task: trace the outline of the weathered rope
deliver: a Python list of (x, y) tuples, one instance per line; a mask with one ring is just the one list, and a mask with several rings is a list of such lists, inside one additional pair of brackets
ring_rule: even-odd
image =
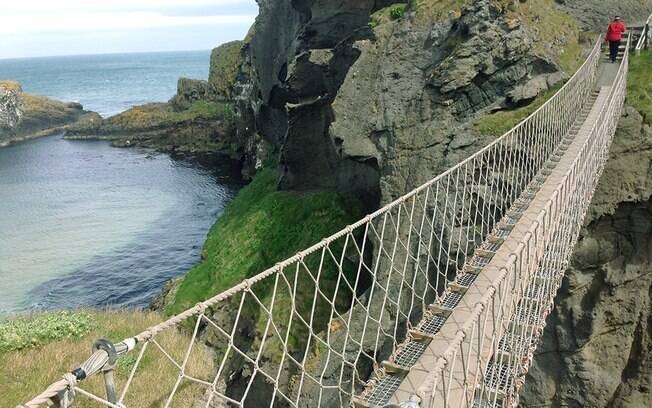
[[(208, 407), (216, 400), (243, 407), (256, 377), (273, 386), (273, 398), (295, 407), (303, 406), (307, 387), (318, 387), (317, 398), (310, 403), (346, 405), (361, 387), (380, 384), (379, 377), (367, 381), (367, 373), (358, 368), (373, 366), (375, 374), (382, 376), (385, 370), (378, 364), (387, 354), (387, 349), (402, 350), (407, 346), (400, 337), (414, 327), (415, 318), (425, 315), (424, 305), (443, 302), (448, 294), (443, 288), (460, 278), (468, 258), (504, 218), (506, 209), (512, 207), (553, 156), (585, 106), (596, 80), (600, 49), (599, 41), (584, 64), (558, 93), (512, 130), (442, 174), (364, 218), (292, 257), (185, 311), (113, 346), (105, 343), (86, 362), (25, 405), (30, 408), (44, 405), (57, 398), (65, 398), (68, 405), (76, 393), (107, 406), (122, 407), (146, 352), (154, 347), (180, 372), (163, 406), (174, 406), (174, 398), (185, 380), (205, 387), (207, 394), (201, 403)], [(553, 219), (563, 205), (574, 204), (572, 214), (563, 216), (581, 218), (580, 208), (590, 196), (587, 192), (578, 202), (568, 200), (570, 190), (587, 191), (601, 168), (584, 165), (566, 176), (565, 183), (552, 194), (544, 210), (534, 219), (524, 241), (514, 251), (490, 288), (474, 306), (471, 316), (462, 324), (418, 394), (426, 402), (439, 392), (450, 399), (450, 390), (441, 384), (455, 379), (450, 369), (467, 351), (463, 347), (473, 338), (486, 347), (488, 342), (494, 349), (505, 324), (501, 319), (516, 313), (518, 305), (508, 300), (505, 294), (521, 291), (517, 277), (529, 277), (537, 266), (527, 264), (541, 257), (553, 231), (559, 231), (559, 242), (571, 243), (577, 231), (567, 220)], [(117, 357), (132, 351), (138, 342), (142, 344), (136, 362), (123, 386), (117, 403), (110, 402), (78, 387), (77, 382), (100, 372)], [(191, 353), (203, 325), (213, 331), (224, 351), (217, 364), (215, 376), (209, 381), (193, 377), (189, 371)], [(185, 354), (177, 361), (157, 339), (157, 335), (193, 318), (197, 319)], [(227, 395), (223, 387), (233, 374), (228, 362), (234, 357), (251, 372), (242, 396)], [(255, 345), (243, 346), (239, 342), (246, 308), (253, 305), (257, 308), (260, 321)], [(227, 321), (214, 321), (207, 310), (231, 301)], [(481, 376), (469, 374), (472, 364), (464, 359), (464, 381), (477, 385)], [(304, 346), (292, 352), (293, 329), (300, 333)], [(299, 372), (291, 384), (281, 377), (288, 366)], [(269, 346), (279, 350), (279, 361), (269, 361), (264, 354)], [(489, 327), (493, 323), (492, 339), (479, 338)], [(348, 296), (351, 302), (344, 309), (337, 301)], [(328, 328), (316, 326), (318, 321), (328, 321)], [(532, 338), (538, 329), (528, 329), (527, 337)], [(326, 276), (328, 270), (336, 270), (336, 277)], [(626, 76), (626, 68), (619, 78), (618, 87)], [(602, 154), (603, 150), (590, 150), (593, 155)], [(418, 403), (416, 399), (405, 404), (411, 407)], [(608, 144), (604, 143), (591, 149), (603, 149)], [(346, 274), (347, 268), (353, 270), (353, 277)], [(611, 110), (604, 117), (614, 117)]]

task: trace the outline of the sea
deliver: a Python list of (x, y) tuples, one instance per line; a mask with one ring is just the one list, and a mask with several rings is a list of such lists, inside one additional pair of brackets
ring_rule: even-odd
[(208, 79), (210, 51), (200, 51), (147, 53), (112, 54), (11, 59), (0, 59), (0, 79), (11, 79), (20, 82), (25, 92), (47, 96), (64, 101), (80, 102), (87, 110), (94, 111), (105, 117), (114, 115), (136, 105), (152, 102), (166, 102), (176, 93), (177, 78)]
[[(182, 275), (199, 262), (202, 245), (210, 228), (241, 186), (238, 166), (227, 158), (218, 156), (198, 158), (176, 157), (144, 149), (118, 149), (103, 141), (67, 141), (56, 135), (0, 149), (0, 316), (44, 310), (73, 309), (91, 307), (145, 307), (167, 281)], [(12, 79), (20, 82), (26, 92), (82, 103), (86, 108), (110, 116), (139, 103), (166, 101), (175, 93), (177, 77), (207, 78), (208, 52), (195, 52), (109, 55), (0, 60), (0, 79)]]

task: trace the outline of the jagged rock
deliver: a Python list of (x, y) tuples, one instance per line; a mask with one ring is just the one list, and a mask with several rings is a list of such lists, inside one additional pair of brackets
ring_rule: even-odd
[(92, 113), (84, 110), (81, 104), (74, 102), (61, 102), (45, 97), (24, 93), (18, 83), (13, 81), (0, 81), (0, 147), (17, 142), (58, 133), (63, 133), (66, 128), (76, 123), (81, 119)]
[(208, 84), (210, 94), (210, 98), (217, 100), (222, 99), (234, 99), (237, 94), (235, 87), (239, 69), (240, 69), (242, 62), (241, 48), (245, 45), (245, 41), (233, 41), (219, 46), (212, 50), (211, 54)]
[(0, 84), (0, 146), (9, 141), (15, 134), (16, 128), (22, 116), (22, 112), (20, 108), (20, 101), (19, 96), (22, 92), (22, 89), (18, 83), (9, 81), (2, 81)]
[(601, 32), (606, 29), (606, 25), (614, 16), (618, 15), (622, 16), (627, 23), (642, 22), (652, 13), (652, 0), (622, 0), (616, 1), (594, 0), (556, 0), (568, 13), (574, 16), (581, 22), (585, 29), (591, 30), (595, 32)]
[(521, 406), (616, 407), (639, 407), (652, 405), (652, 332), (650, 324), (652, 320), (652, 187), (650, 181), (652, 174), (652, 131), (635, 109), (628, 107), (619, 125), (609, 159), (593, 200), (587, 226), (575, 251), (573, 262), (566, 275), (556, 301), (556, 308), (549, 318), (521, 397)]
[(177, 83), (177, 94), (168, 102), (173, 106), (175, 110), (179, 111), (187, 109), (194, 103), (198, 101), (206, 101), (211, 99), (209, 93), (209, 86), (207, 81), (203, 80), (198, 80), (186, 78), (180, 78)]

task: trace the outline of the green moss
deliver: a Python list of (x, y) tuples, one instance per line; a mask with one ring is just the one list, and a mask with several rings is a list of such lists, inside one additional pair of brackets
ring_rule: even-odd
[(277, 174), (270, 170), (264, 170), (255, 177), (254, 181), (239, 193), (210, 231), (203, 250), (204, 261), (191, 270), (180, 285), (173, 303), (166, 308), (167, 313), (176, 313), (227, 289), (308, 247), (357, 219), (360, 213), (355, 204), (347, 202), (338, 194), (325, 192), (301, 194), (276, 190)]
[(397, 3), (383, 8), (377, 11), (371, 15), (370, 21), (369, 25), (373, 28), (390, 21), (402, 18), (405, 14), (406, 8), (406, 4), (401, 3)]
[(644, 117), (646, 123), (652, 125), (652, 50), (643, 50), (640, 57), (634, 56), (630, 57), (627, 103), (636, 108)]
[(211, 54), (210, 62), (209, 77), (208, 82), (213, 91), (219, 96), (225, 98), (232, 98), (232, 87), (236, 81), (238, 72), (241, 64), (241, 49), (245, 43), (242, 41), (233, 41), (222, 45), (214, 49)]
[(582, 49), (579, 43), (580, 33), (576, 20), (571, 16), (558, 9), (553, 0), (538, 0), (518, 3), (514, 11), (507, 13), (507, 18), (516, 20), (536, 36), (532, 47), (532, 53), (539, 56), (554, 59), (565, 72), (569, 74), (575, 72), (582, 62)]
[(0, 352), (4, 352), (24, 349), (41, 346), (50, 342), (63, 339), (77, 339), (82, 337), (92, 330), (96, 325), (96, 321), (90, 314), (82, 312), (75, 313), (71, 312), (60, 312), (56, 313), (43, 314), (0, 321)]
[(431, 25), (431, 24), (443, 21), (451, 14), (460, 16), (462, 7), (470, 1), (468, 0), (412, 0), (411, 5), (416, 14), (416, 22), (421, 25)]
[[(209, 297), (226, 290), (309, 247), (358, 219), (362, 212), (358, 203), (329, 192), (296, 193), (276, 191), (277, 174), (270, 170), (264, 170), (256, 176), (253, 182), (242, 190), (210, 231), (203, 250), (204, 261), (189, 272), (179, 287), (174, 300), (166, 309), (166, 313), (178, 313)], [(357, 271), (353, 262), (346, 257), (339, 266), (328, 255), (322, 260), (321, 251), (305, 256), (302, 263), (285, 269), (276, 288), (274, 279), (267, 279), (256, 284), (251, 290), (259, 301), (273, 311), (274, 326), (281, 333), (287, 333), (287, 348), (292, 352), (302, 350), (308, 342), (310, 333), (323, 333), (328, 329), (333, 305), (343, 314), (349, 308), (352, 294), (345, 282), (337, 279), (342, 272), (353, 283)], [(241, 318), (254, 324), (259, 335), (266, 331), (269, 314), (263, 313), (259, 303), (249, 296), (244, 304)], [(275, 335), (265, 339), (265, 355), (278, 362), (283, 356), (286, 339)], [(343, 253), (343, 242), (339, 241), (329, 244), (333, 254)], [(237, 308), (241, 297), (235, 296), (231, 305), (232, 311)], [(305, 321), (313, 324), (308, 328)]]
[(109, 126), (114, 126), (125, 131), (155, 128), (170, 126), (183, 122), (200, 119), (213, 120), (218, 120), (229, 119), (233, 113), (233, 107), (229, 104), (200, 101), (196, 101), (186, 110), (175, 112), (169, 104), (148, 104), (134, 107), (128, 110), (110, 118), (106, 121)]
[(560, 89), (562, 85), (558, 85), (549, 89), (537, 97), (533, 102), (526, 106), (512, 110), (504, 111), (500, 111), (492, 114), (486, 115), (474, 123), (474, 129), (479, 133), (483, 135), (488, 135), (497, 137), (502, 135), (511, 129), (535, 111), (554, 95)]

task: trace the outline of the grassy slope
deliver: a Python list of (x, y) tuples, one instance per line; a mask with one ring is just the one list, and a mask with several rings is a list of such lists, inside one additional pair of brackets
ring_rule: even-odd
[[(570, 16), (555, 8), (552, 0), (537, 0), (520, 3), (514, 10), (507, 13), (508, 18), (516, 19), (531, 31), (536, 33), (536, 39), (532, 50), (534, 54), (556, 60), (562, 70), (570, 75), (578, 69), (582, 62), (582, 48), (579, 42), (580, 34), (576, 21)], [(561, 86), (555, 86), (540, 95), (531, 103), (527, 106), (511, 110), (500, 111), (483, 117), (474, 124), (475, 130), (483, 135), (500, 136), (518, 124), (542, 105), (556, 93)]]
[(176, 313), (227, 289), (308, 247), (357, 219), (360, 214), (355, 204), (345, 202), (343, 198), (334, 193), (296, 193), (276, 191), (277, 174), (270, 170), (265, 170), (256, 176), (255, 180), (241, 191), (210, 231), (203, 250), (204, 261), (190, 271), (177, 291), (175, 301), (167, 307), (167, 313)]
[(499, 137), (511, 129), (539, 108), (559, 90), (562, 86), (556, 86), (549, 89), (534, 100), (533, 102), (526, 106), (512, 110), (500, 111), (483, 117), (474, 124), (474, 128), (479, 134)]
[(107, 119), (106, 122), (109, 126), (116, 126), (122, 129), (140, 129), (155, 128), (173, 125), (177, 123), (198, 119), (212, 119), (219, 120), (227, 118), (232, 114), (232, 106), (227, 104), (198, 101), (191, 105), (188, 109), (180, 112), (175, 112), (169, 104), (148, 104), (134, 107), (126, 111)]
[[(33, 316), (9, 323), (0, 321), (3, 336), (0, 340), (0, 369), (3, 379), (0, 383), (0, 394), (2, 398), (2, 406), (13, 407), (43, 391), (48, 384), (59, 379), (63, 373), (68, 372), (89, 357), (93, 342), (100, 337), (115, 340), (134, 335), (146, 328), (162, 321), (162, 315), (155, 313), (128, 311), (93, 311), (91, 312), (59, 313)], [(164, 405), (161, 399), (167, 397), (179, 372), (156, 347), (150, 346), (146, 351), (127, 398), (126, 406), (143, 407), (156, 407)], [(190, 358), (191, 371), (199, 378), (208, 379), (213, 371), (213, 360), (210, 353), (202, 346), (196, 344)], [(169, 330), (156, 339), (179, 362), (189, 343), (189, 338), (176, 330)], [(135, 362), (140, 345), (136, 351), (118, 360), (116, 367), (116, 379), (118, 390), (122, 391), (122, 386)], [(172, 406), (191, 407), (191, 402), (202, 395), (203, 390), (184, 384)], [(85, 389), (100, 396), (105, 396), (101, 376), (94, 376), (80, 383)], [(79, 395), (74, 407), (98, 406)]]
[(644, 115), (646, 123), (652, 125), (652, 50), (642, 51), (640, 57), (632, 56), (630, 59), (630, 69), (628, 81), (628, 90), (627, 103), (631, 105)]

